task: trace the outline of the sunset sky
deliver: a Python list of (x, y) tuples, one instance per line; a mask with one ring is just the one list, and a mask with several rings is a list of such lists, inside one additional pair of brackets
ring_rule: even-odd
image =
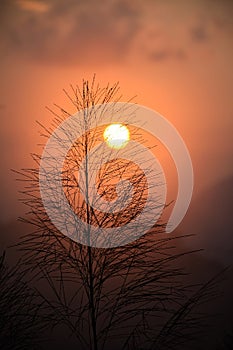
[[(167, 118), (177, 128), (187, 145), (193, 162), (195, 181), (193, 201), (185, 223), (185, 229), (211, 238), (212, 243), (207, 248), (212, 249), (214, 258), (218, 258), (211, 247), (214, 245), (209, 226), (202, 232), (194, 227), (200, 225), (194, 215), (202, 205), (202, 197), (214, 192), (222, 194), (212, 199), (221, 212), (217, 221), (226, 223), (225, 197), (221, 192), (221, 183), (228, 184), (223, 188), (227, 196), (232, 187), (233, 165), (233, 145), (232, 141), (233, 119), (233, 66), (233, 2), (229, 0), (108, 0), (103, 1), (89, 0), (82, 1), (72, 0), (1, 0), (0, 9), (1, 24), (0, 35), (0, 62), (1, 72), (0, 97), (1, 133), (1, 201), (0, 222), (5, 223), (14, 220), (26, 210), (18, 201), (19, 196), (17, 192), (20, 187), (10, 169), (26, 168), (32, 164), (30, 156), (32, 152), (40, 153), (41, 149), (37, 144), (41, 142), (37, 120), (49, 126), (53, 117), (44, 107), (51, 107), (55, 103), (70, 109), (70, 105), (62, 91), (63, 88), (68, 89), (70, 84), (80, 84), (83, 79), (91, 79), (95, 72), (99, 82), (104, 85), (119, 81), (125, 100), (137, 94), (134, 101), (156, 110)], [(226, 227), (228, 244), (233, 252), (233, 239), (229, 236), (230, 227)], [(211, 209), (203, 208), (211, 221)], [(216, 242), (224, 243), (215, 234)], [(215, 218), (219, 211), (215, 209)]]

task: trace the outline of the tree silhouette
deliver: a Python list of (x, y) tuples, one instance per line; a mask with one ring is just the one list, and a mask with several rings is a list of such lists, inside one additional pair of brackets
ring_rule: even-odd
[(41, 312), (44, 307), (44, 302), (34, 290), (27, 284), (25, 272), (19, 267), (21, 266), (20, 261), (15, 267), (7, 267), (5, 260), (5, 251), (0, 257), (0, 345), (2, 350), (19, 349), (39, 349), (41, 344), (45, 339), (43, 336), (43, 332), (47, 325), (47, 320), (42, 316)]
[[(34, 169), (25, 169), (20, 172), (21, 178), (26, 184), (23, 194), (23, 202), (30, 208), (27, 217), (21, 219), (34, 226), (35, 230), (22, 238), (19, 247), (23, 252), (23, 266), (32, 276), (34, 282), (49, 311), (47, 317), (51, 322), (52, 328), (63, 324), (79, 349), (181, 349), (202, 330), (201, 323), (204, 318), (197, 309), (201, 304), (216, 296), (216, 278), (203, 285), (192, 285), (185, 281), (186, 272), (179, 261), (181, 257), (192, 252), (174, 252), (175, 243), (182, 237), (163, 235), (165, 225), (159, 220), (147, 233), (131, 243), (113, 248), (99, 248), (88, 245), (89, 232), (87, 232), (87, 244), (83, 245), (62, 234), (52, 223), (45, 210), (41, 199), (39, 185), (39, 167), (41, 156), (32, 154), (36, 165)], [(130, 161), (112, 159), (101, 167), (95, 180), (99, 196), (94, 203), (89, 200), (90, 192), (89, 179), (92, 174), (91, 166), (84, 162), (84, 176), (81, 180), (75, 175), (84, 159), (101, 138), (103, 128), (99, 128), (97, 119), (95, 130), (89, 130), (89, 123), (94, 114), (86, 112), (93, 106), (116, 102), (123, 98), (119, 94), (119, 84), (102, 88), (95, 84), (95, 77), (92, 82), (83, 81), (82, 89), (71, 86), (71, 94), (65, 91), (66, 95), (77, 111), (83, 111), (83, 120), (79, 122), (84, 134), (73, 145), (67, 154), (61, 174), (64, 192), (69, 203), (75, 213), (90, 226), (110, 228), (117, 227), (120, 235), (124, 226), (142, 212), (147, 197), (148, 183), (144, 173)], [(120, 180), (130, 179), (133, 190), (131, 202), (121, 212), (111, 213), (93, 209), (92, 203), (98, 204), (99, 197), (112, 202), (117, 196), (115, 179)], [(56, 127), (72, 114), (57, 105), (58, 113), (51, 111), (55, 118), (51, 129), (42, 125), (42, 136), (48, 138)], [(122, 180), (121, 201), (127, 202), (128, 185)], [(132, 133), (140, 139), (140, 130), (133, 129)], [(160, 205), (155, 195), (154, 207)], [(66, 227), (65, 213), (61, 220)], [(84, 195), (81, 189), (80, 181), (83, 181)], [(56, 198), (51, 198), (51, 202), (56, 206)], [(78, 225), (76, 234), (80, 234), (81, 229)], [(51, 164), (55, 164), (56, 160), (51, 159)], [(136, 232), (141, 227), (134, 227)]]

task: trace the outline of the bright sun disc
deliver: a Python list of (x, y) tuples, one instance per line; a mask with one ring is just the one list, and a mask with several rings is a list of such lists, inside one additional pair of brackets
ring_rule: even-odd
[(108, 146), (115, 149), (119, 149), (125, 147), (127, 144), (130, 138), (130, 134), (129, 130), (125, 125), (121, 124), (112, 124), (108, 126), (107, 126), (105, 130), (103, 135), (104, 139)]

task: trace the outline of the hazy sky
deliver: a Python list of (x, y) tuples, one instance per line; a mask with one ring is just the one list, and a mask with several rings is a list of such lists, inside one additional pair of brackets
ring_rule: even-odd
[(36, 119), (49, 125), (53, 117), (44, 109), (46, 105), (50, 107), (55, 102), (65, 107), (70, 105), (62, 92), (62, 88), (68, 88), (70, 83), (80, 83), (83, 78), (90, 80), (95, 72), (98, 80), (103, 84), (119, 81), (123, 94), (128, 98), (137, 94), (135, 101), (158, 111), (174, 124), (183, 137), (190, 151), (194, 166), (195, 182), (194, 199), (207, 189), (219, 183), (233, 174), (232, 154), (233, 103), (232, 94), (233, 72), (232, 68), (233, 56), (233, 2), (225, 0), (111, 0), (100, 1), (92, 0), (50, 0), (44, 1), (34, 0), (1, 0), (0, 9), (1, 24), (0, 33), (0, 55), (1, 75), (0, 98), (1, 132), (1, 203), (0, 220), (4, 221), (16, 218), (24, 209), (18, 202), (17, 190), (20, 186), (9, 169), (19, 169), (31, 165), (30, 152), (42, 152), (37, 145), (40, 140)]

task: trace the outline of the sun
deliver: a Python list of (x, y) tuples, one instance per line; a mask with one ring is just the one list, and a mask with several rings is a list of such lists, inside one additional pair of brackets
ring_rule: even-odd
[(125, 147), (130, 139), (130, 134), (129, 130), (125, 125), (121, 124), (109, 124), (105, 129), (103, 135), (105, 141), (110, 148), (119, 149)]

